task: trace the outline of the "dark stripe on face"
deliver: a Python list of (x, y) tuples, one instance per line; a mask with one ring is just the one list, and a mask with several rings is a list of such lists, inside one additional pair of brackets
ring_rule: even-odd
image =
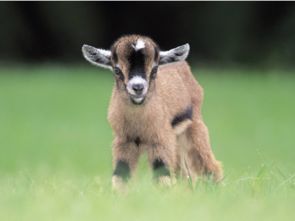
[(118, 61), (118, 56), (116, 50), (116, 49), (113, 45), (111, 48), (112, 55), (112, 59), (115, 65)]
[(161, 159), (157, 159), (153, 162), (153, 166), (154, 178), (157, 178), (161, 176), (170, 176), (170, 173), (165, 164)]
[(116, 51), (115, 53), (114, 51), (113, 56), (114, 63), (117, 63), (118, 61), (118, 57)]
[(114, 177), (115, 175), (120, 177), (125, 181), (127, 181), (130, 177), (130, 169), (128, 163), (124, 161), (120, 160), (119, 160), (116, 165), (115, 171), (113, 173)]
[(130, 66), (129, 74), (128, 78), (130, 79), (135, 76), (140, 76), (145, 79), (146, 79), (145, 68), (144, 70), (145, 62), (145, 55), (143, 49), (136, 51), (133, 49), (128, 59)]
[(158, 66), (154, 66), (156, 67), (153, 67), (150, 75), (150, 80), (154, 80), (156, 78), (158, 69)]
[(192, 106), (189, 106), (185, 111), (176, 115), (171, 122), (172, 127), (174, 127), (178, 124), (187, 119), (192, 119), (192, 113), (193, 115)]

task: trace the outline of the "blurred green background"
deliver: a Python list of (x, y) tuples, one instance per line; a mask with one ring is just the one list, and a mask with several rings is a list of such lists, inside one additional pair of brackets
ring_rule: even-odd
[[(294, 72), (295, 38), (295, 4), (291, 2), (172, 2), (124, 2), (0, 2), (1, 35), (0, 48), (0, 220), (181, 220), (294, 220), (295, 188), (294, 113), (295, 77)], [(203, 114), (210, 131), (212, 147), (216, 157), (224, 164), (225, 178), (222, 184), (216, 185), (206, 180), (201, 180), (193, 187), (180, 179), (175, 187), (168, 189), (159, 188), (152, 183), (145, 156), (141, 159), (137, 174), (130, 184), (128, 194), (114, 194), (111, 189), (111, 154), (112, 132), (106, 120), (108, 104), (114, 82), (111, 72), (88, 65), (81, 56), (81, 45), (85, 43), (106, 49), (120, 34), (137, 33), (148, 35), (155, 39), (163, 49), (168, 49), (186, 42), (192, 44), (189, 59), (194, 74), (205, 90)]]

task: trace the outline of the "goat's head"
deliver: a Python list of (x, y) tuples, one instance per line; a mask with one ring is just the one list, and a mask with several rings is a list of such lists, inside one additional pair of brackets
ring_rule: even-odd
[(118, 89), (124, 91), (134, 104), (142, 104), (144, 101), (147, 94), (151, 89), (154, 81), (156, 78), (158, 67), (160, 65), (177, 61), (185, 60), (189, 52), (189, 43), (167, 51), (161, 51), (155, 42), (151, 39), (147, 37), (136, 35), (130, 35), (119, 38), (112, 46), (110, 50), (99, 49), (88, 45), (83, 45), (82, 50), (84, 56), (86, 60), (95, 65), (110, 69), (114, 72)]

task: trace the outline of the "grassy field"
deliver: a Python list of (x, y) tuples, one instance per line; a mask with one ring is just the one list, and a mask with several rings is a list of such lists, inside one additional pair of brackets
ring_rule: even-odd
[(131, 181), (128, 195), (116, 195), (111, 191), (110, 182), (112, 170), (111, 165), (111, 151), (112, 133), (106, 119), (108, 102), (113, 83), (111, 74), (91, 67), (64, 68), (56, 66), (35, 68), (21, 67), (0, 69), (0, 221), (23, 220), (27, 221), (42, 220), (111, 220), (201, 220), (295, 220), (295, 141), (294, 137), (295, 123), (295, 112), (295, 73), (277, 70), (269, 71), (261, 71), (230, 69), (195, 70), (196, 76), (205, 89), (205, 100), (202, 113), (210, 131), (212, 145), (217, 158), (223, 162), (225, 173), (224, 182), (218, 186), (205, 181), (199, 182), (193, 190), (186, 182), (180, 182), (170, 189), (163, 189), (156, 186), (150, 181), (151, 173), (147, 166), (145, 157), (140, 161), (137, 176)]

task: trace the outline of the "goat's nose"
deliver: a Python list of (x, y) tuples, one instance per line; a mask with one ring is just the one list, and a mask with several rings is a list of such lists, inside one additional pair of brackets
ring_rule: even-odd
[(137, 94), (141, 94), (144, 88), (144, 85), (142, 84), (134, 84), (133, 83), (132, 88), (136, 93)]

